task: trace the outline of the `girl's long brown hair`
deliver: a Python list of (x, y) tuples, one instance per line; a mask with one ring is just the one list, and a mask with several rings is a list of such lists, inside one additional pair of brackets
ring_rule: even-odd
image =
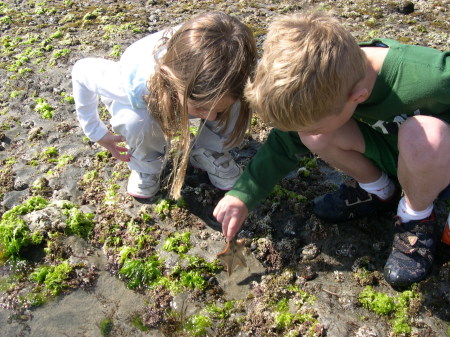
[[(149, 80), (149, 94), (146, 98), (149, 111), (155, 120), (159, 122), (168, 144), (174, 136), (180, 136), (174, 155), (173, 169), (169, 179), (171, 183), (170, 190), (170, 196), (178, 200), (183, 185), (190, 149), (189, 117), (187, 107), (187, 99), (199, 102), (216, 102), (226, 95), (241, 100), (241, 109), (235, 127), (225, 145), (229, 147), (238, 145), (242, 140), (249, 125), (250, 115), (249, 107), (243, 96), (244, 85), (254, 69), (257, 58), (257, 51), (255, 41), (250, 29), (238, 20), (222, 12), (208, 12), (196, 16), (181, 26), (166, 42), (167, 52), (157, 62), (157, 68), (155, 73)], [(228, 126), (230, 119), (230, 109), (217, 116), (221, 130), (225, 130)], [(179, 98), (179, 94), (184, 98), (182, 102)]]

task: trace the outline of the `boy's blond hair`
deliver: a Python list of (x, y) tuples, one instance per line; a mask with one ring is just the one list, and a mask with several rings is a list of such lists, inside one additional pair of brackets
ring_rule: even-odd
[(328, 116), (338, 114), (344, 106), (352, 87), (365, 76), (366, 60), (365, 55), (349, 32), (331, 15), (319, 12), (286, 15), (276, 18), (269, 27), (268, 34), (263, 46), (264, 52), (261, 60), (257, 67), (255, 77), (246, 84), (245, 95), (252, 109), (261, 115), (262, 119), (269, 124), (284, 131), (292, 131), (299, 130)]

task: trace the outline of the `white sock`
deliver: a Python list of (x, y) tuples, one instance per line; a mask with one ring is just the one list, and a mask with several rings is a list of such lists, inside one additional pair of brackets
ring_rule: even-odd
[(385, 200), (389, 199), (393, 194), (395, 190), (395, 184), (388, 176), (384, 171), (381, 176), (377, 181), (369, 183), (359, 183), (359, 186), (364, 190), (369, 193), (377, 195), (380, 199)]
[(433, 209), (433, 203), (428, 206), (425, 210), (420, 211), (416, 211), (412, 209), (406, 204), (405, 197), (402, 197), (399, 203), (397, 213), (403, 223), (410, 222), (408, 221), (415, 220), (420, 220), (428, 218), (431, 214)]

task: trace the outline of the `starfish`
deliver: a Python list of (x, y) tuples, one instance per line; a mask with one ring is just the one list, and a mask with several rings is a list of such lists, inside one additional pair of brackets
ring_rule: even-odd
[(226, 266), (228, 275), (230, 276), (234, 270), (236, 266), (240, 265), (243, 267), (247, 267), (243, 253), (243, 250), (245, 241), (244, 239), (238, 240), (233, 239), (232, 241), (228, 241), (225, 249), (220, 253), (216, 255)]

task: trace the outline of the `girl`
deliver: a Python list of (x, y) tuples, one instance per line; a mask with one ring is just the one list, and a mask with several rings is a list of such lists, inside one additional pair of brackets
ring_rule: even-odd
[[(179, 198), (188, 161), (194, 166), (207, 171), (212, 184), (223, 190), (229, 190), (243, 172), (227, 151), (241, 142), (249, 124), (250, 114), (247, 102), (243, 100), (243, 88), (256, 63), (257, 55), (255, 41), (249, 28), (238, 20), (222, 12), (209, 12), (197, 16), (180, 26), (150, 35), (132, 44), (124, 53), (119, 62), (95, 58), (88, 58), (77, 61), (72, 70), (73, 89), (78, 119), (86, 136), (108, 149), (116, 159), (127, 162), (131, 171), (127, 187), (128, 194), (138, 198), (148, 198), (156, 194), (160, 187), (160, 175), (171, 139), (175, 136), (180, 136), (174, 154), (174, 168), (170, 176), (170, 195), (175, 199)], [(99, 95), (112, 116), (110, 122), (112, 129), (117, 135), (113, 134), (100, 119), (97, 110)], [(195, 142), (190, 142), (189, 118), (201, 118), (203, 122)], [(119, 142), (127, 142), (127, 147), (120, 146)]]

